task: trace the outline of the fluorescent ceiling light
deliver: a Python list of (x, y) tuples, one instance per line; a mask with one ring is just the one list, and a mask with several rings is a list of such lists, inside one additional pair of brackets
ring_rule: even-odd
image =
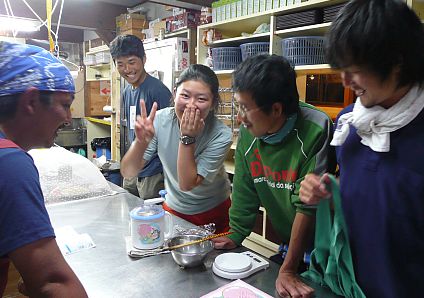
[(38, 31), (40, 30), (41, 22), (37, 20), (17, 17), (15, 17), (4, 15), (0, 15), (0, 31), (9, 31), (30, 32)]

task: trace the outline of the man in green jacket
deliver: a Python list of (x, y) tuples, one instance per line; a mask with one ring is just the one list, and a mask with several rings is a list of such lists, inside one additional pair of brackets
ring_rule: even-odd
[(288, 248), (276, 282), (276, 289), (281, 296), (300, 297), (310, 297), (314, 290), (302, 282), (298, 276), (300, 263), (306, 251), (311, 248), (313, 241), (315, 210), (304, 206), (299, 197), (300, 183), (307, 173), (323, 173), (334, 170), (333, 158), (329, 158), (329, 142), (332, 131), (332, 121), (326, 114), (310, 105), (300, 102), (296, 84), (296, 73), (285, 58), (273, 55), (259, 55), (246, 59), (233, 74), (233, 86), (238, 109), (237, 118), (241, 124), (235, 156), (235, 167), (230, 214), (231, 235), (214, 239), (216, 249), (230, 249), (240, 245), (253, 229), (260, 205), (266, 209), (266, 213), (283, 244), (288, 244)]

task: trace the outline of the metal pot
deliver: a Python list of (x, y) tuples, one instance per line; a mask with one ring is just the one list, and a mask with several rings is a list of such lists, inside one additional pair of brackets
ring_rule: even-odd
[[(208, 253), (212, 251), (214, 247), (212, 241), (208, 240), (199, 243), (182, 247), (177, 249), (171, 250), (172, 257), (177, 264), (185, 268), (198, 266), (203, 264), (203, 260), (204, 260)], [(167, 246), (169, 247), (193, 241), (202, 239), (202, 236), (196, 235), (180, 235), (172, 238), (167, 241)]]

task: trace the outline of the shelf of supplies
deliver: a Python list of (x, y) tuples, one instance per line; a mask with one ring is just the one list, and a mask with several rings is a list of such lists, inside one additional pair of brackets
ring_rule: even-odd
[[(294, 12), (310, 9), (321, 7), (329, 6), (338, 4), (348, 1), (346, 0), (309, 0), (301, 3), (283, 7), (277, 8), (270, 10), (248, 15), (243, 16), (213, 23), (202, 25), (197, 28), (202, 29), (216, 28), (224, 33), (236, 32), (249, 31), (253, 32), (256, 28), (258, 26), (263, 23), (269, 23), (270, 16), (275, 15), (281, 15)], [(236, 34), (232, 34), (233, 36)]]
[(297, 36), (323, 36), (328, 30), (332, 22), (329, 22), (325, 23), (317, 24), (305, 26), (281, 30), (276, 31), (275, 34), (282, 38), (287, 38)]
[(111, 125), (111, 121), (108, 121), (101, 119), (90, 117), (86, 117), (84, 118), (91, 122), (96, 123), (97, 123), (110, 126)]
[[(336, 70), (331, 68), (330, 65), (326, 64), (318, 64), (314, 65), (305, 65), (295, 66), (295, 71), (296, 69), (297, 74), (305, 74), (309, 73), (320, 74), (320, 73), (327, 74), (334, 73), (338, 73), (340, 72)], [(230, 75), (235, 71), (233, 70), (219, 70), (214, 72), (217, 75)]]
[(184, 29), (182, 30), (170, 33), (165, 34), (165, 38), (180, 37), (188, 37), (190, 29)]
[(230, 75), (235, 71), (232, 69), (230, 70), (219, 70), (215, 71), (215, 74), (218, 75)]
[(330, 65), (326, 64), (318, 64), (314, 65), (305, 65), (295, 66), (296, 73), (299, 75), (304, 74), (312, 73), (317, 74), (335, 74), (339, 73), (339, 71), (331, 68)]
[(241, 36), (230, 38), (223, 39), (214, 41), (213, 43), (212, 43), (208, 45), (212, 47), (225, 46), (230, 46), (235, 45), (237, 46), (243, 43), (253, 42), (262, 41), (269, 41), (270, 35), (269, 31), (264, 33), (257, 34), (253, 34), (248, 36)]
[(110, 63), (105, 64), (105, 63), (103, 64), (87, 65), (85, 66), (88, 67), (96, 69), (105, 69), (103, 68), (109, 69), (110, 67)]
[(100, 52), (109, 51), (109, 47), (107, 45), (103, 45), (101, 46), (96, 47), (92, 48), (90, 48), (90, 49), (87, 53), (86, 51), (86, 55), (92, 55)]

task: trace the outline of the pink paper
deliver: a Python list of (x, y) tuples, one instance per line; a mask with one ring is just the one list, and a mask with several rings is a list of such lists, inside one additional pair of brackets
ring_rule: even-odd
[(234, 281), (211, 292), (205, 295), (199, 298), (273, 298), (273, 297), (258, 289), (250, 285), (243, 281), (238, 279), (238, 280)]

